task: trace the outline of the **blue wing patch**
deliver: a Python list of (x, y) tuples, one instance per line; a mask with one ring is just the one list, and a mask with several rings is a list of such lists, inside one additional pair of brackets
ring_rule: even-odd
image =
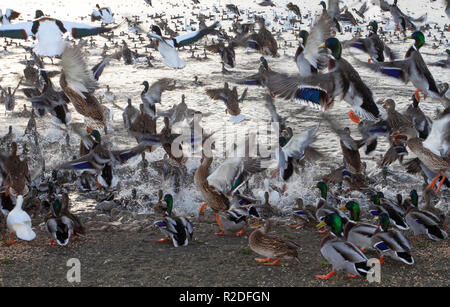
[(382, 251), (385, 251), (391, 249), (384, 243), (386, 242), (379, 242), (375, 244), (374, 247)]

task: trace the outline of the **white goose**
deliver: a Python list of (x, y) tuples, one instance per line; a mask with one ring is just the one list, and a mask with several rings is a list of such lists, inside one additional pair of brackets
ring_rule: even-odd
[(7, 226), (11, 234), (10, 240), (10, 244), (14, 243), (13, 240), (13, 235), (16, 234), (17, 238), (27, 241), (31, 241), (35, 239), (36, 235), (31, 226), (31, 219), (29, 215), (24, 211), (22, 209), (23, 200), (23, 196), (19, 195), (17, 198), (16, 204), (13, 210), (8, 214), (6, 222), (7, 222)]

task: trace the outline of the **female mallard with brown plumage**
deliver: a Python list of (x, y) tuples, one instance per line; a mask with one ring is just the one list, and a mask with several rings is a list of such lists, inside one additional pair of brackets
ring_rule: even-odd
[(250, 35), (247, 42), (249, 47), (257, 50), (264, 55), (270, 55), (273, 57), (278, 57), (278, 47), (277, 43), (275, 39), (270, 31), (266, 29), (265, 24), (265, 19), (262, 17), (256, 17), (255, 20), (257, 24), (258, 24), (260, 28), (258, 33), (254, 33)]
[(101, 104), (93, 94), (97, 87), (97, 83), (92, 72), (87, 66), (86, 61), (84, 60), (80, 49), (76, 47), (67, 46), (62, 54), (61, 59), (62, 72), (60, 78), (60, 85), (66, 95), (74, 106), (77, 112), (86, 117), (88, 124), (94, 128), (100, 128), (105, 127), (110, 116), (110, 110)]
[(219, 227), (222, 231), (222, 223), (218, 212), (223, 212), (229, 210), (231, 206), (230, 197), (242, 184), (247, 176), (253, 173), (263, 171), (258, 160), (247, 158), (230, 158), (226, 160), (211, 174), (209, 174), (209, 168), (213, 160), (212, 152), (209, 148), (206, 154), (203, 150), (203, 156), (201, 164), (196, 171), (194, 175), (194, 181), (197, 187), (206, 201), (199, 210), (199, 215), (204, 213), (207, 203), (216, 214), (216, 220)]
[[(270, 220), (267, 220), (262, 228), (260, 227), (252, 232), (249, 237), (249, 245), (252, 250), (260, 255), (267, 258), (263, 259), (259, 258), (255, 258), (255, 260), (268, 266), (272, 266), (277, 264), (281, 259), (295, 259), (299, 262), (298, 254), (297, 249), (299, 246), (295, 243), (291, 241), (284, 240), (276, 236), (267, 234), (269, 233), (271, 224)], [(254, 224), (250, 227), (257, 227), (257, 224)], [(273, 262), (269, 262), (270, 260), (276, 258)]]
[(437, 176), (431, 181), (431, 182), (427, 189), (435, 188), (438, 180), (442, 175), (442, 179), (436, 189), (436, 194), (438, 194), (446, 178), (450, 177), (450, 156), (449, 143), (450, 143), (447, 131), (450, 126), (450, 108), (447, 108), (433, 124), (432, 129), (427, 139), (423, 141), (417, 136), (417, 132), (414, 128), (407, 126), (402, 126), (393, 136), (397, 138), (403, 136), (407, 138), (406, 144), (408, 147), (427, 168)]
[(0, 166), (3, 171), (1, 172), (7, 176), (3, 176), (3, 185), (7, 185), (6, 186), (5, 196), (8, 196), (10, 193), (14, 195), (24, 195), (28, 193), (28, 187), (31, 183), (31, 179), (28, 167), (28, 164), (26, 160), (22, 160), (17, 154), (17, 143), (12, 141), (11, 146), (11, 154), (8, 156), (1, 155), (0, 160)]

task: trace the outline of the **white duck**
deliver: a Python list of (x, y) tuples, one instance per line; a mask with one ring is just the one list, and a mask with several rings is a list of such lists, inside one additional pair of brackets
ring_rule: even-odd
[(17, 238), (27, 241), (31, 241), (35, 239), (36, 235), (31, 226), (31, 218), (26, 212), (22, 210), (23, 199), (23, 195), (18, 195), (15, 207), (9, 214), (7, 217), (7, 226), (11, 234), (10, 240), (9, 244), (13, 244), (13, 235), (16, 234)]

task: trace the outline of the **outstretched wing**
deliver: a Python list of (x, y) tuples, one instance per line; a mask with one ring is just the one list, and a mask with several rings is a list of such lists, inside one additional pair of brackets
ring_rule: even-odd
[(331, 73), (324, 74), (312, 75), (304, 78), (297, 76), (289, 76), (281, 74), (268, 75), (266, 79), (265, 84), (273, 94), (279, 97), (299, 103), (306, 104), (317, 109), (322, 109), (325, 111), (332, 106), (334, 98), (343, 92), (342, 82), (339, 74)]
[(27, 39), (28, 37), (33, 35), (32, 31), (33, 23), (31, 22), (22, 22), (24, 23), (19, 23), (7, 25), (0, 27), (0, 37), (6, 37), (16, 39)]
[(64, 51), (61, 57), (61, 62), (62, 70), (65, 76), (68, 87), (69, 87), (80, 95), (80, 96), (85, 97), (83, 93), (90, 93), (94, 91), (97, 87), (97, 83), (92, 72), (88, 67), (83, 57), (80, 49), (76, 47), (67, 46)]
[(318, 47), (327, 39), (331, 36), (331, 32), (332, 26), (331, 22), (328, 16), (324, 14), (312, 28), (307, 39), (303, 53), (306, 60), (313, 66), (319, 70), (325, 68), (328, 62), (328, 58), (327, 54), (325, 50), (317, 51), (320, 49)]
[(121, 24), (118, 25), (113, 27), (97, 27), (79, 23), (65, 21), (61, 21), (64, 27), (70, 34), (73, 38), (80, 38), (88, 36), (97, 35), (99, 34), (108, 32), (113, 30), (120, 26)]
[(218, 26), (219, 22), (215, 22), (213, 25), (198, 31), (197, 31), (183, 35), (178, 36), (173, 39), (176, 43), (176, 47), (181, 47), (189, 45), (196, 42), (205, 36), (209, 34), (213, 33), (214, 29)]

